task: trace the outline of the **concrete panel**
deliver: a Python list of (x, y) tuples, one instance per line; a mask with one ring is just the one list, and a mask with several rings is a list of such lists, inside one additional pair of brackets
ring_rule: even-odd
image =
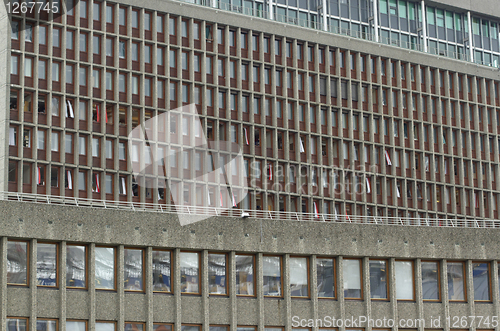
[(96, 320), (117, 320), (119, 315), (119, 311), (118, 294), (113, 292), (100, 291), (96, 291), (96, 310), (95, 315)]
[(146, 321), (147, 317), (146, 310), (147, 312), (147, 302), (146, 297), (144, 293), (125, 293), (124, 299), (125, 319), (127, 321), (132, 321), (141, 322)]
[(9, 303), (6, 308), (7, 308), (7, 316), (29, 316), (31, 311), (30, 296), (31, 292), (29, 288), (24, 288), (9, 287), (7, 290), (7, 302)]
[(60, 293), (57, 289), (53, 289), (37, 288), (37, 316), (41, 318), (59, 318), (60, 304), (61, 304), (60, 297)]
[(230, 324), (231, 320), (231, 306), (232, 306), (230, 298), (226, 297), (209, 297), (210, 323), (213, 324), (226, 324), (224, 325)]
[(181, 299), (182, 319), (182, 323), (190, 323), (199, 324), (203, 323), (203, 317), (202, 302), (199, 296), (182, 296)]
[(258, 325), (259, 321), (259, 311), (258, 302), (256, 299), (244, 298), (238, 298), (237, 303), (237, 321), (238, 325)]
[(86, 319), (89, 314), (89, 302), (90, 300), (88, 291), (74, 290), (68, 290), (66, 293), (66, 314), (68, 319)]
[(175, 312), (176, 310), (174, 296), (172, 295), (155, 294), (153, 297), (153, 320), (160, 322), (172, 322), (175, 317)]

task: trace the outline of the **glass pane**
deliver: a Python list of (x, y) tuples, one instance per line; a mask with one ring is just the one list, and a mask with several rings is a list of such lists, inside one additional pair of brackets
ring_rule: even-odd
[(7, 284), (20, 284), (27, 285), (27, 272), (28, 268), (27, 265), (28, 257), (27, 253), (28, 247), (28, 242), (19, 242), (7, 241)]
[(6, 322), (7, 322), (7, 327), (5, 328), (9, 331), (27, 331), (27, 319), (14, 319), (8, 318)]
[(210, 326), (209, 329), (209, 331), (227, 331), (228, 329), (228, 327), (224, 326)]
[(343, 262), (344, 289), (344, 298), (352, 298), (361, 299), (361, 267), (360, 265), (361, 261), (356, 259), (344, 259)]
[(335, 285), (334, 287), (335, 282), (334, 277), (334, 260), (326, 258), (316, 258), (317, 274), (317, 285), (318, 297), (328, 297), (332, 298), (335, 297)]
[(464, 275), (464, 264), (461, 262), (448, 262), (447, 265), (448, 289), (449, 300), (457, 300), (461, 301), (465, 300), (465, 289), (464, 284), (465, 286)]
[(127, 331), (143, 331), (144, 329), (144, 324), (140, 323), (125, 323), (125, 327), (124, 330)]
[(302, 258), (290, 258), (290, 290), (291, 296), (307, 297), (309, 296), (308, 289), (308, 259), (304, 257)]
[(38, 319), (36, 322), (36, 330), (39, 331), (56, 331), (57, 329), (57, 321), (55, 320), (42, 320)]
[(439, 287), (439, 275), (438, 262), (421, 262), (422, 276), (422, 280), (423, 300), (440, 300)]
[(395, 264), (396, 286), (396, 300), (413, 300), (413, 262), (409, 261), (396, 261)]
[(171, 331), (172, 329), (172, 325), (168, 324), (153, 324), (153, 331)]
[(106, 247), (95, 247), (95, 285), (96, 289), (115, 289), (115, 249)]
[(387, 299), (387, 265), (386, 261), (381, 261), (371, 260), (369, 261), (370, 283), (370, 290), (372, 299)]
[(277, 256), (263, 256), (263, 291), (264, 296), (281, 296), (281, 258)]
[(124, 249), (124, 290), (136, 290), (140, 291), (143, 290), (143, 250), (137, 249)]
[(57, 244), (39, 243), (37, 246), (37, 285), (42, 286), (56, 286), (57, 276)]
[(181, 292), (186, 293), (199, 293), (199, 253), (189, 252), (180, 252), (181, 284)]
[(171, 292), (171, 251), (153, 251), (153, 291), (160, 291)]
[(182, 325), (181, 327), (181, 331), (200, 331), (200, 326), (194, 325)]
[(226, 254), (208, 254), (208, 266), (209, 288), (209, 293), (214, 294), (227, 294), (226, 283)]
[(473, 263), (473, 273), (474, 295), (474, 300), (481, 300), (490, 301), (490, 297), (489, 267), (489, 263)]
[(116, 327), (115, 328), (115, 323), (108, 323), (100, 322), (102, 323), (96, 322), (95, 325), (95, 331), (115, 331)]
[(67, 245), (66, 270), (66, 287), (86, 287), (86, 246), (79, 246)]
[(236, 285), (236, 295), (254, 295), (254, 256), (246, 255), (235, 255)]
[(85, 331), (86, 329), (86, 323), (82, 321), (66, 321), (66, 331)]

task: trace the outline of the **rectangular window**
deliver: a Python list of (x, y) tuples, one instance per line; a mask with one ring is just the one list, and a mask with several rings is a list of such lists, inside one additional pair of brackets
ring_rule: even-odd
[(361, 266), (361, 260), (357, 259), (344, 259), (343, 262), (344, 289), (344, 295), (345, 299), (362, 299), (362, 289)]
[(124, 287), (125, 291), (144, 291), (143, 283), (144, 285), (144, 273), (143, 266), (144, 252), (142, 249), (138, 249), (124, 248)]
[(199, 253), (195, 252), (180, 252), (180, 258), (181, 288), (181, 292), (191, 294), (200, 294), (199, 277), (199, 258)]
[(6, 321), (6, 328), (7, 330), (24, 331), (28, 331), (28, 322), (27, 318), (7, 318)]
[(473, 263), (472, 266), (473, 281), (474, 287), (474, 301), (491, 301), (490, 290), (490, 263)]
[(29, 275), (28, 270), (28, 254), (29, 244), (28, 242), (14, 241), (7, 241), (7, 284), (24, 285), (28, 285), (28, 279)]
[(289, 261), (290, 265), (290, 295), (293, 297), (309, 297), (309, 288), (308, 284), (309, 274), (309, 259), (306, 257), (290, 257)]
[(421, 261), (422, 283), (422, 293), (424, 301), (440, 301), (440, 277), (439, 262), (431, 261)]
[(317, 278), (317, 292), (319, 298), (335, 298), (335, 260), (332, 258), (316, 258)]
[(153, 250), (153, 291), (162, 292), (172, 292), (171, 273), (171, 252), (162, 250)]
[(281, 297), (282, 293), (281, 288), (282, 288), (281, 279), (281, 256), (263, 256), (263, 291), (264, 296), (268, 296)]
[(213, 253), (208, 253), (208, 272), (209, 294), (217, 294), (226, 295), (227, 293), (226, 262), (227, 264), (227, 254), (221, 253), (217, 254)]
[(109, 247), (95, 247), (95, 289), (111, 290), (115, 289), (115, 267), (116, 263), (115, 254), (115, 248)]
[(370, 284), (370, 288), (371, 298), (373, 299), (388, 300), (388, 280), (387, 278), (388, 274), (387, 265), (387, 261), (383, 260), (369, 260)]
[(37, 331), (53, 331), (58, 330), (58, 325), (57, 320), (53, 320), (37, 318), (36, 323), (36, 327)]
[(447, 262), (447, 267), (448, 289), (448, 297), (450, 301), (466, 301), (465, 275), (465, 262)]
[(66, 286), (69, 288), (87, 288), (87, 253), (86, 246), (71, 245), (67, 245), (66, 252), (67, 250), (66, 263)]
[(396, 300), (414, 300), (414, 288), (413, 265), (413, 261), (396, 261), (395, 264), (396, 293)]
[(254, 271), (255, 257), (252, 255), (236, 255), (235, 258), (236, 282), (236, 294), (245, 296), (254, 296), (255, 294), (254, 286), (255, 282), (254, 275)]
[(37, 246), (37, 271), (36, 269), (37, 284), (38, 286), (57, 287), (58, 257), (58, 245), (54, 243), (38, 243)]

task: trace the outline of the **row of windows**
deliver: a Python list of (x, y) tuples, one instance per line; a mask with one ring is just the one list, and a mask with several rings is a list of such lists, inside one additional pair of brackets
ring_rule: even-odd
[[(441, 268), (441, 261), (420, 261), (421, 275), (416, 276), (415, 267), (416, 262), (412, 260), (395, 260), (394, 264), (385, 259), (369, 259), (366, 266), (361, 259), (345, 258), (341, 260), (343, 272), (343, 285), (337, 282), (336, 269), (338, 260), (333, 257), (284, 256), (263, 255), (259, 260), (256, 255), (237, 253), (233, 255), (221, 252), (207, 252), (208, 282), (208, 293), (214, 295), (228, 295), (228, 281), (235, 281), (236, 296), (255, 296), (256, 276), (262, 277), (262, 292), (265, 297), (283, 297), (283, 259), (288, 263), (289, 274), (287, 281), (291, 297), (309, 298), (311, 294), (310, 277), (316, 277), (316, 293), (319, 298), (338, 298), (337, 290), (343, 290), (343, 299), (362, 299), (366, 296), (363, 292), (363, 281), (370, 281), (370, 295), (371, 300), (389, 300), (389, 279), (395, 279), (395, 300), (415, 301), (415, 283), (417, 278), (422, 287), (422, 296), (424, 301), (442, 301), (441, 276), (442, 269), (446, 274), (448, 289), (448, 300), (465, 302), (468, 298), (467, 291), (472, 291), (474, 301), (492, 301), (491, 284), (491, 274), (492, 262), (471, 262), (471, 272), (473, 288), (467, 289), (468, 262), (452, 261), (444, 262), (444, 269)], [(123, 264), (124, 272), (123, 290), (145, 292), (145, 268), (152, 268), (153, 292), (174, 293), (172, 277), (175, 273), (172, 260), (173, 251), (156, 249), (151, 250), (153, 264), (149, 266), (144, 262), (146, 249), (125, 247), (121, 256), (117, 259), (118, 251), (116, 247), (95, 247), (95, 275), (88, 275), (88, 246), (73, 244), (66, 245), (66, 275), (59, 275), (59, 247), (57, 243), (38, 242), (36, 247), (37, 285), (47, 287), (58, 287), (61, 279), (65, 279), (67, 288), (87, 288), (89, 279), (95, 282), (95, 288), (99, 290), (117, 290), (116, 277), (117, 264)], [(9, 285), (28, 285), (30, 272), (28, 266), (29, 242), (9, 240), (7, 246), (7, 281)], [(201, 294), (200, 279), (203, 253), (194, 251), (180, 251), (177, 258), (179, 259), (180, 292), (186, 294)], [(234, 264), (236, 274), (228, 275), (229, 256)], [(369, 280), (363, 280), (362, 266), (369, 267)], [(310, 271), (314, 262), (315, 275)], [(262, 269), (256, 267), (256, 262), (260, 263)]]
[[(266, 54), (273, 54), (279, 57), (281, 62), (281, 54), (286, 52), (286, 57), (291, 58), (294, 53), (299, 61), (299, 67), (303, 65), (301, 61), (306, 53), (310, 70), (315, 67), (310, 65), (318, 60), (320, 66), (320, 71), (325, 72), (325, 54), (327, 50), (322, 47), (317, 48), (313, 45), (308, 45), (305, 53), (305, 44), (299, 43), (295, 44), (288, 40), (284, 51), (281, 39), (266, 36), (261, 41), (259, 35), (252, 35), (253, 51), (258, 52), (260, 42)], [(125, 59), (127, 54), (127, 40), (123, 39), (116, 45), (116, 38), (108, 37), (105, 43), (106, 55), (113, 57), (115, 45), (118, 47), (120, 59)], [(346, 51), (339, 51), (340, 59), (336, 59), (335, 49), (329, 49), (329, 59), (330, 73), (338, 61), (341, 69), (346, 69)], [(381, 59), (379, 71), (385, 76), (386, 68), (391, 70), (391, 77), (396, 78), (395, 62), (388, 59)], [(236, 47), (236, 31), (230, 30), (220, 27), (218, 34), (220, 38), (219, 42), (223, 45), (225, 41), (224, 35), (228, 30), (230, 35), (229, 42), (231, 47)], [(66, 48), (72, 51), (74, 46), (74, 38), (77, 32), (76, 30), (66, 30)], [(105, 37), (99, 34), (92, 36), (94, 54), (100, 54), (101, 48), (101, 39)], [(145, 63), (151, 63), (155, 44), (146, 44), (144, 49)], [(141, 43), (131, 43), (132, 61), (139, 61), (141, 47)], [(156, 64), (162, 67), (167, 53), (163, 47), (158, 46), (157, 51)], [(61, 43), (61, 29), (53, 28), (53, 48), (59, 48)], [(87, 41), (89, 37), (87, 33), (81, 32), (80, 37), (80, 52), (87, 52)], [(360, 72), (366, 72), (368, 55), (360, 54), (359, 59)], [(28, 24), (24, 33), (26, 42), (31, 43), (33, 39), (33, 26)], [(444, 86), (443, 72), (436, 69), (430, 68), (431, 86), (434, 86), (434, 71), (440, 74), (440, 86)], [(238, 44), (244, 50), (247, 46), (248, 32), (241, 32)], [(43, 44), (47, 42), (47, 27), (40, 25), (39, 30), (40, 40)], [(357, 70), (357, 53), (350, 53), (350, 70)], [(399, 74), (402, 80), (406, 79), (407, 64), (403, 63)], [(371, 73), (376, 74), (378, 65), (372, 57), (371, 62)], [(20, 37), (15, 23), (12, 38), (17, 41)], [(407, 67), (411, 72), (412, 81), (414, 81), (415, 73), (415, 66), (411, 65)], [(194, 23), (197, 32), (200, 28), (200, 23)], [(458, 76), (460, 80), (459, 88), (462, 89), (462, 76)], [(188, 22), (183, 20), (183, 25), (188, 29)], [(450, 75), (450, 89), (453, 85), (453, 79)], [(422, 83), (426, 72), (422, 70)], [(270, 48), (272, 40), (274, 40), (274, 48)], [(171, 18), (174, 26), (176, 18)], [(47, 48), (41, 48), (41, 54)], [(477, 87), (482, 90), (482, 85)], [(87, 55), (83, 61), (87, 61)], [(363, 79), (367, 78), (363, 74)], [(188, 36), (188, 30), (185, 35)], [(468, 81), (470, 90), (470, 81)]]

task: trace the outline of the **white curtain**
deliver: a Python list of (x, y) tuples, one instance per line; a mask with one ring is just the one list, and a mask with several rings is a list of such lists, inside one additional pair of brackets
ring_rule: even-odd
[(360, 268), (360, 260), (349, 260), (344, 259), (343, 262), (344, 289), (361, 289)]
[(413, 286), (414, 288), (413, 279), (413, 265), (411, 261), (395, 261), (396, 286), (396, 300), (413, 300)]
[(307, 275), (308, 266), (307, 263), (307, 258), (290, 258), (290, 284), (293, 285), (307, 285), (308, 276)]
[(9, 130), (9, 145), (11, 146), (15, 146), (16, 144), (16, 138), (15, 140), (16, 133), (16, 129), (14, 127), (10, 127)]
[(280, 277), (281, 273), (280, 262), (280, 258), (278, 257), (264, 256), (263, 259), (263, 276), (265, 276)]

